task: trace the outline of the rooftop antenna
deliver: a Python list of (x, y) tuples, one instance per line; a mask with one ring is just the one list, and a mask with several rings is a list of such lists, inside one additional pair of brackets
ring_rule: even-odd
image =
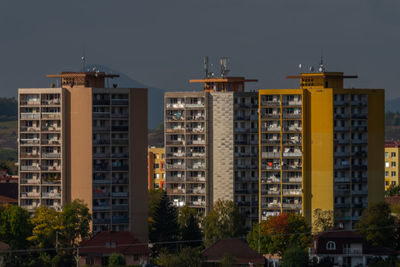
[(301, 62), (298, 66), (300, 74), (302, 71), (302, 66)]
[(208, 77), (209, 77), (209, 67), (208, 60), (208, 56), (204, 56), (203, 61), (203, 67), (205, 72), (205, 76)]
[(230, 61), (229, 57), (221, 57), (220, 59), (221, 73), (221, 77), (226, 77), (226, 76), (229, 72), (230, 71), (229, 66), (229, 61)]
[(86, 64), (85, 65), (86, 61), (85, 50), (85, 45), (83, 48), (83, 55), (81, 56), (82, 66), (82, 72), (85, 72)]
[(321, 54), (319, 68), (319, 72), (324, 72), (325, 70), (324, 64), (323, 61), (323, 50), (321, 50)]

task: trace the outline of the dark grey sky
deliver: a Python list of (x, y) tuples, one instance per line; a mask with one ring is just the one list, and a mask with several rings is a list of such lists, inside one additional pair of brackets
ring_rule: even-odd
[(359, 79), (346, 82), (348, 87), (369, 87), (386, 88), (386, 98), (400, 97), (399, 83), (400, 71), (400, 0), (338, 0), (332, 1), (310, 0), (185, 0), (105, 1), (101, 0), (69, 1), (4, 1), (0, 2), (0, 96), (14, 96), (18, 87), (36, 87), (48, 85), (44, 74), (70, 70), (75, 71), (80, 69), (80, 57), (85, 46), (88, 63), (98, 63), (118, 70), (147, 85), (164, 89), (179, 90), (196, 88), (188, 84), (188, 79), (202, 77), (202, 57), (208, 54), (215, 62), (219, 56), (231, 56), (231, 75), (244, 75), (249, 78), (257, 78), (261, 81), (254, 88), (274, 88), (297, 87), (297, 82), (283, 79), (285, 75), (298, 73), (298, 63), (305, 65), (317, 64), (323, 48), (328, 70), (360, 75)]

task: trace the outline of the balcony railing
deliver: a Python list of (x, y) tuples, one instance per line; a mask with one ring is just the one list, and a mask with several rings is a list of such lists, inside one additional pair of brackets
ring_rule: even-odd
[(45, 171), (61, 171), (61, 167), (59, 166), (48, 166), (44, 165), (46, 166), (42, 166), (42, 170)]
[(54, 112), (56, 113), (42, 113), (42, 119), (60, 119), (61, 117), (61, 113), (57, 112), (58, 113)]
[(25, 166), (21, 165), (20, 168), (21, 171), (36, 171), (40, 170), (40, 167), (38, 166)]
[(59, 198), (61, 197), (61, 193), (47, 192), (43, 192), (42, 195), (42, 197), (49, 198)]
[(111, 129), (113, 131), (128, 131), (129, 127), (127, 126), (112, 126)]
[(129, 104), (129, 100), (127, 99), (112, 99), (111, 102), (112, 105), (127, 105)]
[(129, 166), (128, 165), (125, 165), (121, 166), (114, 166), (112, 167), (112, 171), (127, 171), (129, 170)]
[(40, 115), (38, 112), (37, 114), (33, 113), (21, 113), (20, 116), (21, 119), (26, 119), (24, 120), (29, 119), (27, 120), (31, 119), (36, 120), (40, 119)]
[(302, 193), (302, 189), (283, 189), (283, 195), (301, 195)]
[(36, 145), (40, 144), (40, 139), (20, 139), (20, 144), (23, 145), (33, 145), (37, 144)]
[(302, 152), (283, 152), (283, 157), (302, 157)]
[(261, 106), (278, 106), (280, 105), (280, 101), (278, 100), (273, 101), (275, 100), (271, 101), (261, 101)]
[(262, 158), (279, 158), (281, 154), (280, 152), (262, 152)]
[(59, 105), (61, 104), (61, 100), (59, 99), (53, 99), (49, 100), (42, 100), (41, 103), (43, 105)]
[(129, 205), (127, 204), (116, 204), (112, 205), (112, 210), (115, 211), (125, 211), (129, 210)]
[(20, 156), (22, 158), (37, 158), (41, 155), (38, 153), (21, 153)]
[(59, 158), (61, 157), (61, 153), (42, 153), (42, 157), (45, 158)]
[(128, 118), (129, 116), (129, 114), (127, 113), (112, 113), (111, 116), (113, 118)]
[(196, 104), (186, 104), (186, 108), (203, 108), (204, 107), (204, 103), (199, 103), (201, 104), (198, 103)]
[(125, 217), (121, 216), (113, 216), (112, 219), (113, 224), (125, 224), (129, 222), (129, 219)]
[(40, 130), (40, 128), (39, 127), (35, 127), (21, 126), (20, 131), (23, 132), (39, 132)]
[(93, 206), (93, 210), (97, 211), (100, 210), (110, 210), (111, 206), (109, 205), (100, 205), (96, 206)]
[(128, 197), (128, 192), (113, 192), (111, 193), (112, 197)]

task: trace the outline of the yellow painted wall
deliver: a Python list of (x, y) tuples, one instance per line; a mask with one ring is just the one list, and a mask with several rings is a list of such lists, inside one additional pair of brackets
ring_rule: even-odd
[[(399, 157), (400, 149), (396, 147), (385, 147), (385, 173), (389, 174), (385, 176), (385, 190), (388, 189), (391, 184), (394, 183), (394, 185), (399, 185), (399, 173), (400, 169), (399, 164)], [(393, 162), (394, 162), (396, 166), (391, 167)], [(395, 176), (392, 176), (393, 172), (395, 172)], [(392, 156), (392, 153), (395, 153), (395, 156)]]

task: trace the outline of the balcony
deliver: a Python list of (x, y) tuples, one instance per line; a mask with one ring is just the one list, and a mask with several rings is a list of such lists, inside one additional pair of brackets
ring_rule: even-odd
[(110, 210), (110, 205), (96, 205), (98, 206), (93, 206), (93, 210), (96, 211), (103, 211)]
[(121, 216), (113, 216), (112, 219), (112, 223), (115, 224), (125, 224), (129, 223), (129, 219), (127, 217)]
[(40, 105), (40, 100), (38, 99), (29, 99), (27, 100), (22, 100), (20, 101), (20, 105)]
[(112, 192), (111, 195), (113, 197), (128, 197), (128, 192)]
[(185, 157), (185, 153), (183, 152), (176, 152), (172, 153), (167, 153), (167, 157)]
[(111, 195), (110, 194), (109, 192), (103, 192), (100, 190), (93, 190), (93, 198), (107, 198)]
[(207, 179), (203, 176), (196, 176), (192, 177), (188, 176), (187, 178), (187, 182), (205, 182), (206, 180)]
[(300, 100), (301, 101), (297, 100), (292, 100), (294, 101), (284, 101), (282, 105), (285, 106), (300, 106), (302, 105), (302, 101)]
[(47, 166), (45, 165), (40, 168), (44, 171), (61, 171), (61, 167), (59, 166), (53, 166), (55, 165), (51, 166)]
[(35, 127), (21, 126), (20, 131), (23, 132), (39, 132), (40, 130), (40, 128), (39, 127)]
[(301, 203), (297, 204), (288, 203), (284, 203), (283, 206), (283, 208), (292, 209), (302, 209), (302, 205)]
[(181, 127), (176, 127), (174, 128), (170, 128), (165, 130), (165, 132), (170, 133), (181, 133), (185, 132), (185, 128)]
[(262, 164), (262, 170), (280, 170), (280, 166), (278, 164), (270, 166), (268, 165)]
[(45, 198), (61, 198), (61, 193), (53, 192), (42, 192), (42, 197)]
[(93, 118), (109, 118), (110, 116), (110, 112), (93, 112)]
[(190, 169), (201, 170), (205, 169), (205, 164), (192, 164), (194, 165), (190, 165), (186, 168)]
[(53, 132), (57, 132), (61, 131), (61, 127), (55, 126), (50, 126), (46, 127), (42, 127), (42, 131)]
[(127, 132), (129, 128), (128, 126), (112, 126), (111, 129), (113, 131), (118, 131)]
[(127, 171), (129, 170), (129, 166), (127, 165), (124, 165), (120, 166), (114, 166), (112, 167), (112, 171)]
[(301, 113), (295, 114), (297, 113), (283, 113), (283, 118), (286, 119), (300, 119), (302, 118), (302, 114)]
[(21, 165), (20, 168), (21, 171), (39, 171), (40, 169), (40, 167), (38, 166), (27, 166)]
[(274, 119), (278, 119), (280, 118), (280, 114), (278, 113), (262, 113), (261, 116), (261, 120)]
[(352, 139), (352, 144), (367, 144), (368, 142), (369, 141), (365, 138), (361, 139)]
[(40, 143), (40, 139), (20, 139), (20, 144), (23, 145), (39, 145)]
[(183, 116), (167, 116), (166, 121), (184, 121), (185, 119), (185, 117)]
[(109, 218), (96, 218), (94, 219), (93, 220), (93, 224), (109, 224), (111, 223), (111, 219)]
[(280, 152), (262, 152), (262, 158), (280, 158), (281, 154)]
[(21, 192), (20, 195), (21, 198), (39, 197), (40, 197), (40, 192), (34, 192), (31, 191), (27, 192)]
[(205, 107), (204, 103), (199, 103), (195, 104), (186, 104), (186, 108), (188, 109), (195, 108), (203, 108)]
[(93, 105), (104, 105), (102, 106), (110, 105), (110, 100), (108, 99), (98, 99), (100, 100), (94, 99), (93, 101)]
[(185, 165), (183, 164), (166, 164), (165, 166), (166, 170), (172, 170), (179, 169), (177, 170), (185, 169)]
[(111, 116), (111, 118), (128, 118), (129, 116), (129, 114), (127, 113), (112, 113)]
[(128, 153), (112, 153), (112, 158), (128, 158)]
[(187, 157), (204, 157), (205, 155), (205, 153), (195, 152), (191, 153), (187, 153)]
[(283, 157), (302, 157), (302, 152), (283, 152)]
[(58, 177), (57, 179), (51, 178), (42, 178), (42, 184), (48, 184), (57, 185), (61, 184), (61, 181)]
[(263, 188), (261, 191), (261, 195), (280, 195), (280, 193), (281, 193), (279, 189), (273, 190), (263, 190)]
[(302, 189), (283, 189), (283, 195), (288, 195), (292, 196), (293, 195), (297, 196), (302, 194)]
[(129, 205), (127, 204), (113, 204), (112, 206), (112, 210), (115, 211), (128, 211), (129, 209)]
[(279, 126), (270, 126), (266, 127), (262, 126), (261, 130), (264, 132), (279, 132), (281, 131), (281, 127)]
[[(204, 145), (205, 144), (205, 140), (190, 140), (191, 142), (191, 144), (195, 145)], [(189, 142), (188, 140), (188, 144), (190, 144)]]
[(189, 194), (205, 194), (205, 189), (203, 188), (204, 189), (198, 188), (190, 188), (186, 190), (186, 193)]
[(166, 178), (166, 182), (169, 183), (181, 183), (185, 182), (185, 176), (183, 175), (180, 177), (174, 176), (170, 177), (172, 176)]
[(171, 109), (182, 109), (186, 106), (185, 105), (184, 103), (167, 103), (166, 106), (166, 108)]
[(56, 112), (52, 113), (42, 113), (42, 119), (61, 119), (61, 113), (59, 112)]
[(184, 194), (186, 193), (185, 189), (173, 188), (175, 189), (167, 189), (167, 193), (168, 192), (171, 194)]
[(110, 157), (110, 153), (93, 153), (93, 158), (108, 158)]
[(23, 120), (39, 120), (40, 118), (40, 114), (38, 113), (20, 113), (20, 118)]
[(113, 145), (128, 145), (129, 143), (129, 139), (125, 138), (114, 138), (111, 140)]
[(350, 127), (348, 126), (335, 126), (334, 129), (334, 131), (338, 131), (341, 132), (345, 131), (346, 132), (350, 130)]
[(94, 165), (93, 167), (94, 171), (101, 171), (99, 172), (105, 171), (109, 171), (111, 170), (109, 166), (99, 165)]
[(59, 145), (61, 144), (61, 140), (55, 139), (42, 139), (42, 144), (55, 145)]
[(20, 184), (40, 184), (40, 179), (20, 179)]
[(206, 204), (206, 202), (204, 201), (192, 201), (188, 202), (189, 207), (190, 206), (199, 207), (204, 207)]
[(302, 127), (300, 126), (287, 126), (282, 129), (286, 132), (300, 132), (302, 131)]
[(37, 158), (41, 155), (38, 153), (21, 153), (20, 156), (22, 158)]
[(112, 181), (113, 184), (128, 184), (128, 179), (126, 178), (113, 178)]
[(42, 99), (41, 104), (44, 105), (59, 105), (61, 104), (61, 100), (59, 99)]
[(105, 179), (95, 179), (97, 178), (93, 179), (93, 184), (111, 184), (111, 180)]
[(108, 126), (93, 126), (93, 131), (109, 131), (110, 129), (110, 127)]
[(110, 143), (110, 141), (108, 140), (100, 139), (96, 139), (98, 140), (93, 140), (93, 144), (98, 145), (109, 145)]
[(166, 143), (168, 145), (184, 145), (185, 143), (185, 141), (183, 140), (167, 140)]
[(112, 99), (111, 102), (112, 105), (119, 106), (127, 106), (129, 104), (129, 100), (127, 99)]
[(284, 178), (283, 181), (285, 183), (302, 183), (302, 177), (291, 177), (287, 178)]
[(61, 153), (42, 153), (42, 158), (59, 158), (61, 157)]
[(265, 101), (262, 100), (261, 102), (261, 106), (280, 106), (280, 101), (278, 100), (267, 101), (263, 100)]
[(302, 166), (300, 165), (284, 165), (283, 168), (285, 170), (301, 170), (302, 168)]

